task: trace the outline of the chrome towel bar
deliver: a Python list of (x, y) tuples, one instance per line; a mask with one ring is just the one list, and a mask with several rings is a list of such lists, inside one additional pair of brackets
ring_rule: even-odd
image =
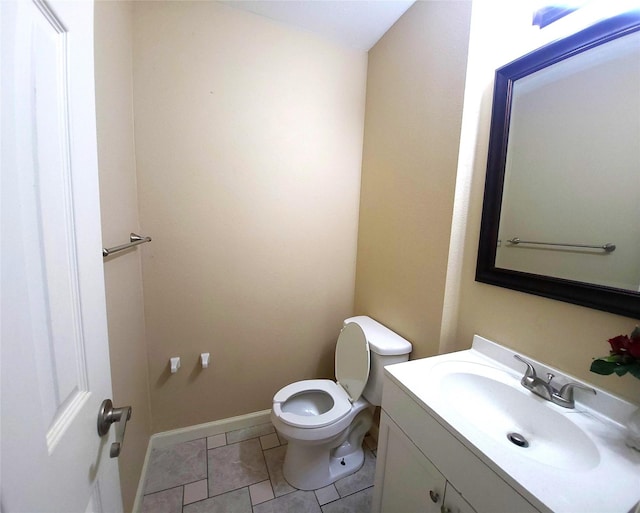
[(112, 254), (129, 248), (140, 244), (152, 241), (151, 237), (144, 237), (136, 234), (132, 232), (130, 235), (130, 242), (125, 244), (109, 248), (103, 248), (102, 252), (103, 258), (112, 255)]
[(520, 244), (530, 244), (539, 245), (556, 246), (573, 247), (595, 249), (599, 249), (603, 250), (608, 253), (612, 252), (616, 249), (616, 245), (611, 243), (607, 243), (603, 245), (586, 245), (582, 244), (560, 243), (541, 242), (535, 241), (528, 241), (522, 240), (517, 237), (515, 237), (506, 241), (515, 245)]

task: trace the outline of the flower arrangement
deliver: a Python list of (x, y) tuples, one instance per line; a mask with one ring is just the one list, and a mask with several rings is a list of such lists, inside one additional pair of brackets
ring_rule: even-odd
[(614, 373), (619, 376), (622, 376), (628, 372), (640, 380), (640, 327), (636, 326), (630, 335), (620, 335), (608, 340), (611, 347), (609, 356), (594, 359), (589, 370), (595, 373), (603, 375), (609, 375)]

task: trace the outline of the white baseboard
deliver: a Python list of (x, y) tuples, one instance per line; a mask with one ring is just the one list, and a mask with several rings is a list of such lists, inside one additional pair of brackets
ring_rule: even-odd
[(270, 422), (270, 416), (271, 410), (264, 410), (239, 416), (173, 430), (159, 433), (152, 435), (150, 441), (150, 445), (152, 449), (158, 449), (168, 447), (175, 444), (206, 437), (212, 436), (234, 430), (241, 429), (261, 424)]
[(216, 435), (227, 432), (250, 427), (261, 424), (270, 422), (270, 416), (271, 410), (269, 409), (234, 417), (159, 433), (152, 435), (149, 442), (138, 486), (133, 508), (133, 513), (139, 512), (141, 507), (148, 464), (152, 450), (165, 448), (180, 443)]

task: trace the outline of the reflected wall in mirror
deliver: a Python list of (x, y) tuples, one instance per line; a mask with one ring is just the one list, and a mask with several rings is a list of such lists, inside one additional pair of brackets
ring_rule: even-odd
[(640, 10), (604, 21), (570, 37), (543, 47), (497, 70), (496, 75), (487, 172), (476, 280), (633, 317), (640, 318)]

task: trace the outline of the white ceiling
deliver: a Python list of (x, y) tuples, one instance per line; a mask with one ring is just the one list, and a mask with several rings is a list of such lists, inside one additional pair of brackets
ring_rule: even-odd
[(346, 46), (367, 52), (416, 0), (227, 0), (222, 2), (238, 9), (246, 10), (319, 35)]

